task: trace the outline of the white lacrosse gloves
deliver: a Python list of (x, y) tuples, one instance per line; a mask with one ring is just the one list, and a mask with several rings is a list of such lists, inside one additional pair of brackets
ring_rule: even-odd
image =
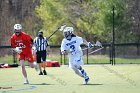
[(93, 48), (94, 46), (92, 43), (88, 42), (88, 48)]
[(63, 55), (66, 54), (66, 50), (62, 51), (61, 52)]
[(35, 46), (33, 46), (32, 49), (33, 52), (37, 52), (37, 50)]
[(14, 51), (18, 52), (16, 53), (21, 53), (22, 52), (22, 48), (21, 47), (17, 47), (13, 49), (15, 50)]
[(92, 48), (96, 46), (98, 47), (102, 47), (102, 44), (98, 41), (97, 40), (96, 44), (91, 44), (93, 43), (88, 42), (88, 48)]

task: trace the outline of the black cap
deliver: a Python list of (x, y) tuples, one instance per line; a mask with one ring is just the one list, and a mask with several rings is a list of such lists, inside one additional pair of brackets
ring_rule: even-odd
[(43, 34), (43, 31), (39, 31), (38, 34), (40, 33)]

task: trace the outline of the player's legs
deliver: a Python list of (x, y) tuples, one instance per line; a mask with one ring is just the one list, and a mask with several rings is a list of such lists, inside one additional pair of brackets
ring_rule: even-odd
[(32, 68), (34, 68), (34, 64), (30, 62), (29, 61), (29, 66)]
[(79, 66), (83, 64), (82, 60), (80, 60), (80, 61), (78, 60), (82, 58), (78, 55), (76, 56), (70, 56), (69, 59), (69, 67), (73, 69), (77, 75), (82, 76), (80, 77), (84, 77), (84, 76), (80, 71), (78, 68)]
[(81, 66), (76, 66), (81, 72), (85, 79), (84, 82), (84, 84), (87, 84), (89, 80), (89, 77), (85, 71)]
[(73, 64), (75, 67), (76, 68), (80, 71), (84, 78), (84, 84), (87, 84), (88, 80), (89, 82), (89, 77), (88, 76), (84, 69), (80, 66), (83, 65), (82, 55), (76, 55), (78, 56), (74, 57), (74, 61)]
[(42, 66), (44, 70), (43, 71), (44, 75), (47, 75), (46, 68), (46, 51), (42, 51), (42, 56), (41, 54), (42, 58)]
[(87, 75), (87, 74), (84, 69), (80, 66), (76, 65), (75, 67), (80, 70), (80, 71), (85, 78)]
[(20, 60), (21, 67), (22, 69), (22, 73), (24, 77), (25, 81), (24, 80), (24, 84), (29, 84), (29, 81), (28, 80), (26, 71), (25, 67), (24, 60)]
[(75, 73), (81, 77), (85, 77), (84, 76), (79, 70), (80, 69), (78, 69), (74, 66), (70, 67), (73, 69)]
[(36, 54), (37, 62), (39, 64), (39, 68), (40, 72), (39, 75), (43, 75), (41, 67), (42, 67), (41, 58), (41, 52), (39, 50)]
[(35, 68), (35, 69), (37, 72), (39, 68), (37, 63), (33, 60), (32, 52), (31, 51), (26, 54), (26, 58), (28, 61), (31, 68)]
[(25, 58), (25, 55), (21, 54), (19, 54), (19, 59), (22, 71), (22, 73), (24, 77), (24, 84), (29, 84), (26, 71), (24, 62)]

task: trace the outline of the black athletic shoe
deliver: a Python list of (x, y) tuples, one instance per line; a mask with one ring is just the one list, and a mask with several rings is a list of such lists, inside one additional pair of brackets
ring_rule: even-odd
[(43, 75), (42, 71), (41, 73), (40, 71), (39, 75)]
[(46, 70), (43, 70), (44, 75), (48, 75), (47, 74)]

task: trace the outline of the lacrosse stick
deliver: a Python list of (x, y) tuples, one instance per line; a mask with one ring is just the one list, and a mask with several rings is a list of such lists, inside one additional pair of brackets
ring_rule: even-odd
[(82, 50), (93, 49), (95, 46), (102, 47), (102, 44), (98, 41), (97, 40), (95, 45), (94, 43), (94, 47), (90, 48), (89, 47), (87, 48), (82, 49)]
[[(63, 25), (60, 27), (51, 34), (47, 39), (48, 40), (58, 31), (63, 31), (66, 26), (67, 25)], [(47, 41), (45, 41), (41, 43), (36, 49), (39, 49), (37, 48), (41, 47), (41, 45), (45, 42)]]
[(63, 31), (66, 26), (67, 25), (63, 25), (60, 27), (50, 35), (47, 39), (47, 40), (51, 38), (57, 31)]
[(101, 50), (105, 47), (100, 47), (102, 48), (99, 48), (87, 54), (89, 55), (99, 51), (100, 50)]

